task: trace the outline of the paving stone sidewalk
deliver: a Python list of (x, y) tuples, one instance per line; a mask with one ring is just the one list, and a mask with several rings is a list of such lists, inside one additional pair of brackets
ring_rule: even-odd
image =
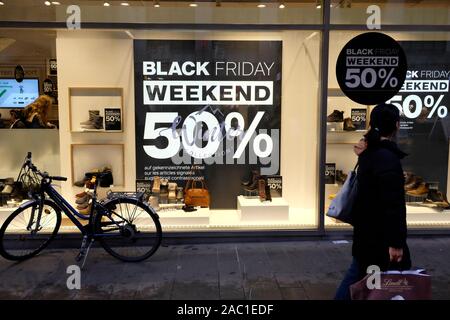
[[(203, 299), (331, 299), (350, 262), (351, 243), (336, 244), (331, 241), (296, 241), (294, 242), (275, 242), (253, 243), (185, 245), (163, 246), (153, 257), (144, 262), (135, 264), (123, 263), (111, 257), (100, 248), (92, 249), (85, 267), (82, 271), (81, 290), (68, 290), (66, 284), (68, 276), (66, 272), (67, 267), (75, 263), (74, 258), (78, 251), (73, 249), (54, 249), (45, 251), (37, 257), (21, 263), (12, 263), (0, 258), (0, 299), (186, 299), (190, 300)], [(409, 240), (414, 266), (426, 268), (433, 275), (433, 299), (450, 299), (450, 238), (415, 238)]]

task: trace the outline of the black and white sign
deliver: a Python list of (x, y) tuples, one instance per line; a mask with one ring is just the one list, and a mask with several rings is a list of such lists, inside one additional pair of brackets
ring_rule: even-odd
[(351, 111), (351, 119), (357, 131), (363, 131), (367, 129), (367, 124), (366, 120), (367, 114), (367, 109), (365, 108), (352, 108)]
[(25, 72), (22, 66), (21, 65), (17, 65), (15, 68), (14, 75), (16, 81), (20, 83), (24, 80), (25, 76)]
[(54, 88), (53, 83), (54, 82), (50, 79), (48, 78), (43, 81), (42, 90), (43, 88), (43, 93), (51, 96), (53, 93)]
[(136, 192), (141, 192), (147, 194), (145, 195), (150, 195), (152, 190), (152, 182), (148, 180), (136, 180)]
[(49, 59), (49, 74), (52, 75), (57, 75), (57, 60), (55, 59)]
[(334, 163), (327, 163), (325, 166), (325, 184), (335, 184), (336, 182), (336, 164)]
[(373, 105), (384, 102), (394, 96), (401, 88), (406, 76), (407, 66), (407, 62), (405, 54), (398, 42), (383, 33), (369, 32), (357, 36), (348, 42), (339, 54), (336, 66), (336, 76), (340, 87), (347, 97), (358, 103), (366, 105)]
[(281, 66), (282, 48), (281, 41), (205, 41), (183, 40), (134, 40), (135, 71), (136, 179), (148, 180), (157, 175), (182, 185), (192, 177), (191, 165), (198, 164), (204, 169), (196, 172), (205, 178), (211, 195), (211, 208), (236, 208), (236, 198), (242, 191), (240, 178), (255, 165), (261, 168), (261, 175), (278, 175), (280, 168), (281, 89)]
[(122, 130), (121, 109), (119, 108), (105, 108), (105, 130), (108, 131), (118, 131)]
[(399, 93), (393, 97), (389, 101), (401, 111), (402, 117), (400, 125), (400, 130), (397, 135), (397, 141), (401, 150), (409, 155), (402, 160), (404, 169), (422, 177), (428, 183), (437, 182), (442, 193), (447, 195), (447, 184), (449, 155), (450, 119), (448, 112), (450, 105), (450, 92), (449, 88), (450, 76), (450, 42), (444, 41), (399, 41), (407, 56), (408, 62), (408, 69), (406, 79)]
[(278, 176), (280, 175), (276, 176), (267, 176), (267, 183), (270, 189), (270, 193), (272, 198), (277, 197), (282, 197), (282, 185), (283, 187), (282, 180), (282, 176)]

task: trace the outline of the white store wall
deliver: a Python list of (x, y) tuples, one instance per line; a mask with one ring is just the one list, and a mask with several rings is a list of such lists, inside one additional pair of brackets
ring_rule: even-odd
[[(283, 40), (282, 116), (281, 139), (281, 173), (283, 177), (283, 195), (292, 208), (299, 208), (308, 221), (316, 221), (317, 214), (318, 188), (317, 155), (319, 63), (320, 33), (311, 31), (243, 32), (223, 32), (181, 31), (177, 32), (145, 31), (74, 31), (60, 30), (57, 35), (57, 45), (60, 129), (61, 161), (61, 175), (71, 176), (71, 144), (90, 143), (105, 143), (124, 144), (125, 164), (125, 185), (122, 190), (135, 190), (135, 148), (134, 103), (133, 37), (137, 39), (178, 39), (219, 40)], [(69, 126), (68, 87), (122, 87), (124, 91), (124, 105), (123, 115), (125, 120), (123, 133), (71, 133)], [(63, 194), (70, 200), (79, 189), (71, 187), (71, 181), (63, 185)]]

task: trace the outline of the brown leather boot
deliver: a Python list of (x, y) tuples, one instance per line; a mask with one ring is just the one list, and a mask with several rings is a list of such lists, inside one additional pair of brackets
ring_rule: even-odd
[(266, 200), (271, 202), (272, 200), (270, 189), (270, 187), (267, 183), (266, 181), (265, 186), (265, 190)]
[(160, 188), (161, 180), (159, 176), (158, 176), (154, 177), (154, 178), (152, 190), (152, 193), (158, 193), (160, 192)]
[(177, 183), (168, 183), (168, 199), (171, 200), (175, 200), (176, 198)]
[(265, 179), (261, 178), (258, 181), (258, 187), (259, 197), (261, 201), (265, 201), (266, 199), (266, 184)]
[(355, 131), (356, 129), (356, 128), (353, 123), (351, 119), (352, 118), (345, 118), (344, 121), (344, 131)]
[(259, 179), (261, 178), (258, 173), (258, 175), (254, 175), (253, 178), (252, 182), (247, 186), (246, 186), (243, 188), (247, 191), (256, 191), (259, 187)]

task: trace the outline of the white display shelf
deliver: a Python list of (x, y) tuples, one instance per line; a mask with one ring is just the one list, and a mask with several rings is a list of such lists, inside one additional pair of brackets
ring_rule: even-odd
[(208, 226), (210, 223), (210, 210), (207, 208), (200, 208), (195, 211), (190, 212), (186, 212), (182, 210), (167, 210), (158, 211), (157, 214), (159, 215), (161, 224), (163, 229), (169, 226), (189, 226), (193, 227), (204, 226)]
[[(436, 209), (424, 206), (416, 205), (418, 206), (407, 205), (407, 221), (408, 227), (414, 228), (417, 227), (437, 227), (450, 227), (450, 210), (440, 211)], [(325, 216), (325, 223), (326, 227), (333, 228), (344, 228), (349, 229), (352, 227), (350, 225), (343, 223), (337, 222), (329, 217)]]
[(72, 184), (79, 180), (83, 179), (85, 173), (97, 168), (100, 169), (107, 166), (112, 168), (114, 183), (114, 187), (123, 187), (125, 183), (125, 166), (124, 162), (125, 158), (124, 148), (124, 144), (109, 144), (94, 143), (90, 144), (71, 144), (71, 180)]
[(284, 221), (289, 220), (289, 205), (287, 201), (282, 198), (272, 198), (272, 201), (267, 201), (261, 202), (259, 198), (251, 198), (242, 196), (238, 196), (237, 203), (237, 210), (241, 221), (251, 222), (254, 221), (258, 222), (265, 221)]
[[(157, 212), (161, 220), (162, 228), (163, 232), (168, 231), (178, 231), (182, 232), (201, 231), (209, 231), (213, 230), (218, 231), (239, 230), (243, 231), (248, 230), (311, 230), (317, 229), (317, 218), (312, 210), (297, 208), (289, 208), (289, 220), (279, 221), (250, 221), (252, 222), (241, 221), (237, 210), (208, 210), (206, 207), (193, 212), (185, 212), (180, 210), (165, 212)], [(79, 232), (77, 228), (72, 225), (69, 220), (61, 226), (61, 232)], [(209, 223), (203, 223), (207, 220), (201, 221), (207, 213), (209, 217)]]
[[(123, 109), (123, 88), (115, 87), (70, 87), (68, 92), (69, 96), (69, 108), (70, 128), (72, 133), (86, 133), (90, 132), (111, 133), (119, 133), (123, 132), (124, 118)], [(95, 130), (83, 129), (80, 125), (81, 122), (86, 122), (89, 118), (89, 110), (98, 110), (103, 118), (103, 125), (105, 122), (105, 108), (116, 108), (121, 110), (121, 122), (122, 126), (121, 130), (107, 130), (103, 129)]]

